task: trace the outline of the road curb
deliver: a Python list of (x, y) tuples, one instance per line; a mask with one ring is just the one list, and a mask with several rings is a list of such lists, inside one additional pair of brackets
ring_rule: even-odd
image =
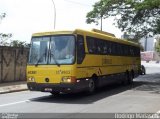
[(0, 94), (3, 94), (15, 92), (25, 91), (29, 89), (15, 89), (17, 90), (12, 90), (0, 91)]

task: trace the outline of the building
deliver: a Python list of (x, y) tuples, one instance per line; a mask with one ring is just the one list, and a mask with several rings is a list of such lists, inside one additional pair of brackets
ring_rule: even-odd
[(141, 45), (144, 47), (144, 51), (155, 51), (155, 45), (156, 39), (155, 41), (154, 37), (149, 37), (147, 38), (142, 38), (140, 41)]

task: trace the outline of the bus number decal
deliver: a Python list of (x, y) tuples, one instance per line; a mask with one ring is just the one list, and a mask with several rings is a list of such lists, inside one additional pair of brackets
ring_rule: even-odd
[(37, 74), (37, 72), (35, 71), (28, 71), (28, 74)]

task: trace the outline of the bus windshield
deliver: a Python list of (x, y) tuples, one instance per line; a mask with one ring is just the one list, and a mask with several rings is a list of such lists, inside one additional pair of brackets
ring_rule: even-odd
[(53, 36), (37, 37), (33, 37), (32, 39), (30, 51), (29, 60), (28, 64), (36, 64), (34, 65), (43, 64), (53, 64), (57, 65), (66, 64), (73, 64), (73, 63), (75, 60), (75, 37), (72, 35), (55, 35), (57, 36)]

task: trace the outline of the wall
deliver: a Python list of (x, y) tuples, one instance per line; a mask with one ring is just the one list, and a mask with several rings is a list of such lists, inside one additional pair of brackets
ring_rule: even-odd
[(2, 47), (4, 46), (0, 47), (0, 83), (3, 82), (9, 82), (18, 81), (22, 81), (26, 80), (26, 66), (28, 58), (28, 54), (29, 50), (28, 48), (20, 48), (6, 47)]

